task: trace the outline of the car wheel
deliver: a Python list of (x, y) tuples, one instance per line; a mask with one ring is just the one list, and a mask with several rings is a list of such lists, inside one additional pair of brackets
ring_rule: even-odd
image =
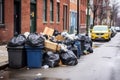
[(111, 36), (108, 40), (109, 42), (111, 40)]

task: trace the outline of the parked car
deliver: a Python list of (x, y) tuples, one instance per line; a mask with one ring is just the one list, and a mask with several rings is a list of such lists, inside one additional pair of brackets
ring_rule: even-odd
[(116, 31), (119, 32), (120, 32), (120, 27), (115, 27)]
[(115, 28), (116, 27), (112, 27), (110, 28), (111, 30), (111, 37), (114, 37), (115, 36), (117, 32)]
[(111, 31), (109, 27), (110, 26), (104, 25), (97, 25), (93, 26), (93, 29), (91, 31), (91, 39), (94, 40), (109, 40), (107, 41), (111, 40)]

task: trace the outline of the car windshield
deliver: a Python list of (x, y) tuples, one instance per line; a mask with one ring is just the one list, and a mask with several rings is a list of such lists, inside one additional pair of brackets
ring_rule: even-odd
[(95, 31), (107, 31), (108, 29), (108, 27), (106, 26), (103, 27), (102, 25), (102, 27), (98, 26), (96, 26), (92, 29)]

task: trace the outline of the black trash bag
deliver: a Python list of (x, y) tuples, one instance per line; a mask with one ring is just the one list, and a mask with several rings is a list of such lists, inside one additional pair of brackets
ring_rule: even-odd
[(93, 53), (93, 48), (91, 46), (88, 50), (89, 53)]
[(85, 46), (85, 50), (90, 53), (93, 53), (93, 48), (92, 48), (90, 43), (87, 43), (83, 46)]
[(87, 35), (86, 37), (85, 35), (85, 43), (89, 43), (92, 48), (92, 42), (91, 38)]
[(52, 36), (48, 39), (52, 42), (56, 42), (55, 43), (57, 42), (54, 36)]
[(87, 33), (85, 37), (85, 42), (87, 43), (91, 43), (92, 41), (90, 37), (89, 37)]
[(67, 39), (62, 42), (66, 45), (73, 45), (74, 43), (74, 41), (70, 39)]
[(86, 39), (86, 38), (83, 34), (80, 38), (81, 41), (85, 41)]
[(72, 47), (71, 49), (77, 58), (78, 59), (79, 59), (81, 54), (80, 51), (79, 51), (77, 46)]
[(68, 65), (71, 66), (79, 64), (78, 63), (77, 58), (73, 52), (69, 50), (65, 52), (61, 52), (60, 55), (61, 60), (64, 65)]
[(54, 30), (53, 36), (57, 36), (57, 35), (61, 34), (58, 30)]
[(44, 39), (48, 39), (48, 35), (47, 36), (46, 34), (42, 36), (46, 38)]
[(24, 45), (26, 41), (26, 37), (24, 35), (20, 34), (19, 35), (15, 34), (13, 38), (8, 42), (7, 46), (9, 47), (13, 47), (24, 46)]
[(44, 47), (44, 37), (41, 36), (36, 33), (30, 33), (27, 38), (26, 44), (33, 47)]
[(79, 34), (75, 36), (78, 36), (78, 40), (83, 41), (85, 41), (86, 37), (85, 39), (85, 35), (84, 35)]
[(43, 63), (44, 65), (48, 65), (48, 66), (53, 68), (54, 67), (60, 66), (59, 65), (60, 59), (59, 54), (55, 53), (51, 52), (53, 51), (48, 51), (48, 52), (44, 54), (44, 58), (42, 59), (44, 59)]

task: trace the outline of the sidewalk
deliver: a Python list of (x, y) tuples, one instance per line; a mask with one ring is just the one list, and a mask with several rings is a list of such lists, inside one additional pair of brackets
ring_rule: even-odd
[(0, 45), (0, 70), (1, 68), (2, 67), (8, 64), (8, 54), (7, 50), (6, 45)]

